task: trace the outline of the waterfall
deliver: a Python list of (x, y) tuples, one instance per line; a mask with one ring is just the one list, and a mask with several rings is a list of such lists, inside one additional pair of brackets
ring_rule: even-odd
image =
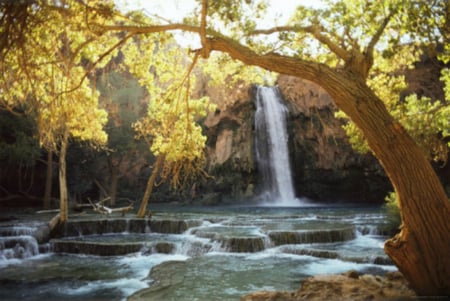
[(295, 197), (292, 180), (288, 148), (288, 138), (286, 124), (287, 107), (284, 105), (277, 88), (273, 87), (259, 87), (257, 88), (256, 99), (255, 128), (256, 132), (255, 136), (256, 158), (263, 185), (263, 196), (264, 200), (280, 206), (289, 206), (298, 205), (298, 201)]

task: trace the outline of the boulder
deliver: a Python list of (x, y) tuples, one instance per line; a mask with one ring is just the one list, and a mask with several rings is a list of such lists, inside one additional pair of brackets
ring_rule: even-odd
[(251, 293), (241, 297), (241, 301), (297, 301), (301, 300), (318, 301), (336, 301), (340, 300), (353, 301), (376, 300), (400, 300), (404, 301), (411, 300), (418, 300), (406, 281), (399, 272), (392, 272), (388, 273), (384, 276), (378, 276), (367, 274), (361, 275), (357, 272), (353, 271), (337, 275), (319, 275), (308, 278), (302, 283), (300, 289), (295, 292), (270, 292), (268, 291)]

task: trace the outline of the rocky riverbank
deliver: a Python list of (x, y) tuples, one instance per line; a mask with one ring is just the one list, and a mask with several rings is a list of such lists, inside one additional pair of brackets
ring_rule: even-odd
[(241, 301), (296, 301), (300, 300), (317, 301), (325, 301), (344, 300), (348, 301), (381, 300), (401, 301), (418, 300), (414, 292), (409, 288), (408, 284), (400, 272), (391, 272), (383, 276), (364, 274), (360, 274), (354, 271), (350, 271), (345, 273), (336, 275), (319, 275), (308, 278), (302, 283), (300, 289), (294, 292), (272, 292), (264, 291), (252, 293), (241, 297)]

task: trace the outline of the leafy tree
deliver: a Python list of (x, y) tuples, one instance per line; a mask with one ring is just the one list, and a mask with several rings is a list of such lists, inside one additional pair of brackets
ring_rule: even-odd
[[(210, 106), (207, 98), (191, 99), (190, 92), (195, 80), (192, 70), (198, 58), (198, 53), (194, 56), (193, 61), (187, 69), (186, 54), (175, 47), (166, 48), (165, 41), (172, 45), (173, 41), (168, 37), (159, 37), (157, 41), (153, 38), (143, 39), (137, 44), (129, 44), (124, 48), (125, 62), (133, 73), (140, 78), (141, 85), (145, 86), (150, 96), (148, 104), (148, 115), (133, 125), (138, 138), (143, 138), (148, 144), (152, 153), (156, 158), (137, 216), (144, 217), (148, 203), (157, 177), (160, 173), (163, 182), (169, 179), (174, 188), (184, 186), (189, 180), (202, 173), (202, 169), (205, 162), (204, 157), (204, 150), (206, 138), (202, 133), (202, 128), (195, 122), (200, 118), (205, 117)], [(143, 59), (134, 59), (139, 56)], [(189, 70), (183, 75), (185, 69)], [(147, 60), (150, 55), (152, 60)]]
[(435, 45), (436, 41), (443, 43), (448, 40), (448, 30), (439, 30), (448, 27), (449, 4), (445, 1), (398, 1), (394, 0), (378, 1), (323, 1), (327, 5), (319, 10), (299, 6), (288, 25), (257, 30), (254, 22), (248, 22), (262, 6), (256, 1), (229, 0), (220, 2), (202, 0), (196, 13), (197, 18), (186, 19), (185, 24), (168, 23), (164, 24), (128, 24), (103, 27), (107, 30), (116, 30), (138, 35), (166, 31), (181, 30), (198, 34), (202, 47), (196, 51), (207, 59), (212, 51), (224, 52), (234, 59), (249, 65), (255, 65), (271, 71), (303, 78), (321, 85), (333, 98), (337, 106), (353, 121), (367, 141), (368, 145), (383, 165), (396, 191), (402, 214), (403, 230), (395, 237), (386, 242), (385, 250), (419, 295), (448, 295), (450, 291), (448, 280), (450, 276), (450, 248), (447, 238), (450, 228), (447, 218), (450, 212), (450, 203), (438, 178), (422, 149), (407, 132), (400, 122), (391, 115), (379, 95), (369, 84), (375, 62), (383, 51), (395, 52), (405, 39), (423, 44)]
[[(447, 1), (403, 0), (363, 1), (324, 1), (325, 6), (319, 10), (300, 6), (286, 25), (262, 29), (257, 29), (255, 20), (265, 8), (259, 1), (235, 0), (217, 1), (199, 0), (198, 10), (181, 24), (140, 18), (116, 19), (110, 8), (106, 9), (104, 3), (94, 1), (88, 5), (75, 1), (71, 7), (80, 6), (78, 10), (71, 11), (77, 22), (82, 38), (88, 33), (96, 32), (90, 36), (92, 44), (85, 40), (77, 45), (84, 50), (98, 50), (94, 45), (109, 45), (115, 39), (107, 33), (122, 32), (120, 41), (107, 49), (114, 49), (135, 36), (159, 42), (148, 42), (141, 44), (149, 49), (145, 52), (131, 52), (125, 55), (147, 65), (147, 68), (136, 68), (134, 72), (148, 89), (151, 97), (164, 94), (154, 90), (158, 79), (148, 75), (156, 54), (155, 50), (167, 39), (169, 31), (183, 31), (196, 34), (202, 46), (192, 52), (208, 59), (212, 51), (227, 53), (232, 59), (275, 72), (307, 79), (321, 85), (333, 98), (336, 104), (354, 123), (360, 130), (370, 148), (383, 165), (395, 189), (402, 215), (403, 228), (399, 234), (385, 243), (385, 250), (419, 295), (450, 295), (450, 246), (448, 242), (450, 204), (443, 188), (426, 155), (397, 119), (390, 114), (380, 92), (370, 85), (370, 80), (382, 54), (395, 53), (404, 42), (426, 44), (434, 47), (438, 41), (448, 47), (449, 32), (448, 25), (450, 6)], [(185, 99), (183, 107), (179, 106), (178, 114), (168, 114), (167, 122), (160, 123), (157, 112), (148, 119), (160, 126), (162, 140), (152, 134), (152, 147), (159, 156), (155, 168), (170, 156), (171, 135), (165, 136), (164, 125), (173, 130), (166, 133), (179, 133), (180, 123), (175, 120), (185, 120), (187, 133), (196, 133), (191, 108), (188, 92), (177, 97), (155, 97), (163, 107), (166, 98), (177, 104), (177, 99)], [(22, 32), (21, 27), (24, 23), (29, 32), (40, 32), (33, 28), (40, 28), (45, 31), (41, 23), (51, 22), (53, 14), (66, 14), (66, 8), (40, 1), (38, 6), (31, 9), (33, 13), (44, 11), (37, 8), (47, 6), (54, 9), (48, 11), (49, 21), (42, 19), (40, 23), (27, 22), (9, 22), (2, 32)], [(23, 93), (23, 89), (15, 89), (16, 73), (26, 78), (27, 73), (8, 72), (3, 77), (3, 86), (7, 83), (10, 89), (2, 88), (9, 99), (22, 99), (34, 93)], [(164, 72), (158, 77), (169, 82), (179, 80), (179, 73)], [(69, 17), (60, 19), (58, 30), (67, 31)], [(18, 61), (7, 61), (5, 65), (12, 70), (21, 70)], [(172, 65), (163, 64), (159, 66), (155, 62), (154, 67), (158, 72), (171, 70)], [(20, 41), (21, 35), (12, 34), (10, 39), (0, 39), (3, 44), (7, 41)], [(106, 50), (104, 54), (90, 60), (95, 62), (111, 54), (112, 50)], [(185, 147), (179, 142), (173, 146), (182, 153)], [(29, 50), (46, 49), (44, 44)], [(442, 77), (447, 80), (449, 73), (445, 70)], [(78, 41), (76, 34), (68, 39)], [(2, 51), (2, 62), (8, 56)], [(72, 86), (73, 82), (66, 79), (67, 86)], [(200, 136), (192, 141), (201, 142)], [(187, 159), (195, 157), (195, 151)], [(7, 43), (6, 49), (14, 47)], [(143, 58), (142, 53), (149, 54)], [(193, 144), (187, 143), (188, 148)]]
[[(425, 153), (428, 159), (438, 162), (447, 162), (448, 152), (450, 144), (450, 128), (448, 122), (450, 115), (450, 107), (448, 99), (432, 99), (431, 97), (423, 96), (419, 97), (415, 94), (407, 95), (403, 101), (399, 97), (406, 88), (405, 77), (405, 70), (409, 68), (419, 59), (419, 48), (422, 45), (404, 45), (394, 54), (392, 54), (387, 58), (382, 57), (378, 58), (374, 67), (374, 74), (368, 79), (368, 83), (384, 102), (389, 111), (403, 126), (419, 145)], [(354, 148), (363, 153), (371, 151), (360, 130), (350, 121), (344, 127)], [(336, 115), (341, 118), (345, 118), (345, 114), (339, 111)], [(443, 72), (448, 69), (443, 68)], [(450, 81), (445, 84), (450, 85)]]
[[(27, 113), (37, 120), (39, 143), (48, 150), (59, 152), (60, 221), (66, 221), (68, 217), (68, 200), (66, 178), (66, 164), (65, 160), (69, 138), (73, 137), (82, 140), (89, 140), (96, 144), (106, 143), (107, 136), (103, 129), (106, 119), (106, 112), (97, 108), (99, 93), (91, 86), (87, 77), (87, 71), (100, 64), (100, 59), (110, 55), (112, 51), (105, 53), (103, 46), (112, 49), (117, 39), (92, 30), (84, 20), (91, 18), (100, 24), (109, 16), (102, 15), (100, 9), (88, 15), (78, 13), (86, 7), (76, 1), (50, 2), (32, 1), (28, 2), (4, 2), (0, 4), (2, 49), (0, 54), (2, 73), (0, 80), (0, 87), (3, 93), (0, 100), (3, 106), (11, 110), (18, 107), (26, 107)], [(96, 41), (101, 47), (93, 47), (92, 41)]]

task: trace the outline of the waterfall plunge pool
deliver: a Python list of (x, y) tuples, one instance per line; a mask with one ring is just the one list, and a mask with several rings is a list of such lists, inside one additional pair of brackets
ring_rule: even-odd
[[(316, 274), (344, 272), (351, 269), (366, 273), (382, 274), (396, 269), (389, 261), (383, 251), (385, 215), (381, 208), (337, 208), (321, 207), (317, 208), (223, 207), (161, 207), (154, 208), (154, 220), (184, 220), (197, 221), (182, 233), (177, 234), (145, 233), (133, 233), (125, 232), (110, 234), (79, 235), (65, 238), (69, 241), (78, 240), (89, 242), (114, 242), (121, 241), (142, 242), (143, 246), (140, 251), (120, 256), (104, 256), (50, 252), (19, 259), (0, 258), (0, 300), (137, 300), (141, 298), (147, 300), (237, 300), (246, 293), (261, 290), (296, 290), (304, 278)], [(154, 248), (156, 242), (164, 242), (172, 246), (161, 252)], [(276, 239), (281, 234), (282, 240)]]

